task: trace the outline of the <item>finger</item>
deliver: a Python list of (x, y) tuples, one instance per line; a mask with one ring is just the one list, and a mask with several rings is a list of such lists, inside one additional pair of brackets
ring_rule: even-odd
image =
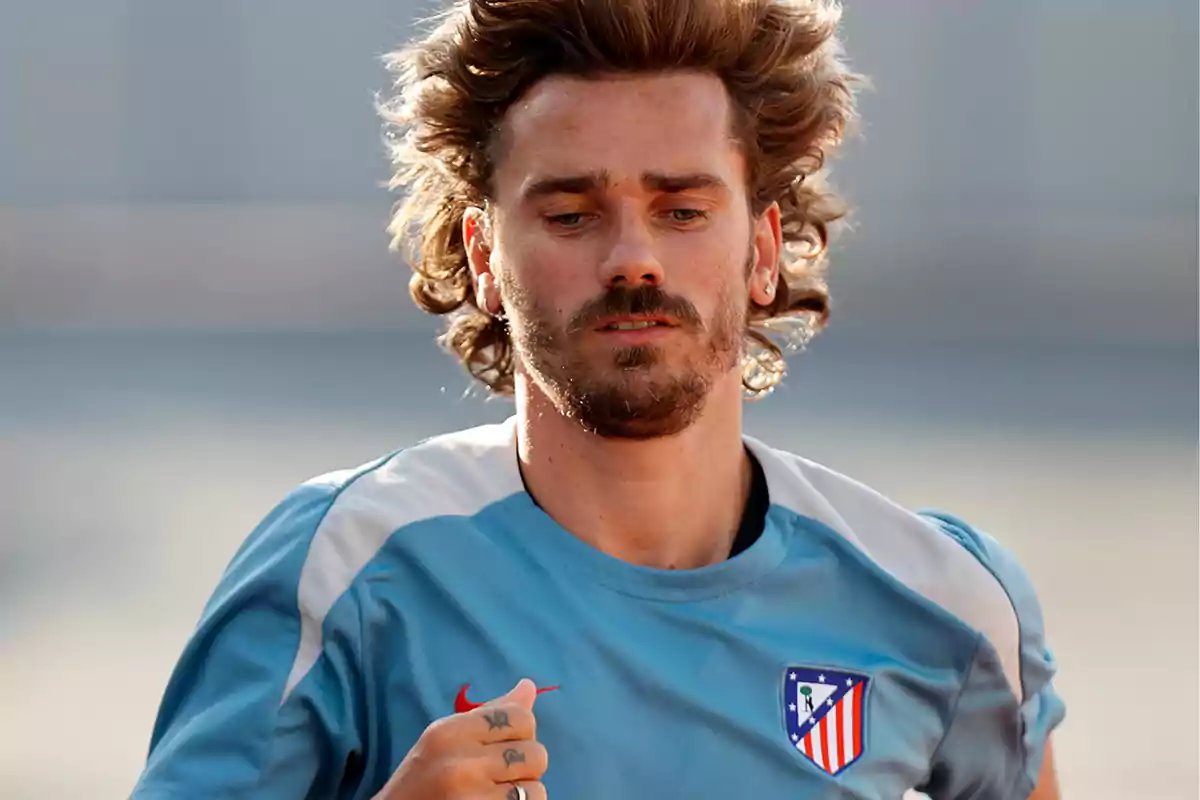
[(509, 692), (485, 705), (498, 704), (513, 704), (531, 711), (537, 695), (537, 688), (533, 681), (527, 678), (522, 678)]
[(548, 767), (548, 754), (546, 748), (538, 741), (521, 741), (519, 742), (503, 742), (485, 745), (478, 756), (479, 762), (485, 774), (497, 783), (507, 783), (517, 781), (540, 779)]
[(536, 720), (532, 710), (510, 703), (493, 705), (487, 704), (463, 715), (463, 723), (470, 726), (475, 735), (475, 741), (486, 744), (490, 743), (525, 740), (532, 740), (536, 738)]
[(521, 794), (517, 789), (519, 785), (524, 791), (526, 800), (547, 800), (548, 796), (546, 788), (540, 781), (519, 781), (514, 783), (510, 783), (497, 786), (497, 791), (488, 795), (489, 799), (494, 798), (498, 800), (520, 800)]

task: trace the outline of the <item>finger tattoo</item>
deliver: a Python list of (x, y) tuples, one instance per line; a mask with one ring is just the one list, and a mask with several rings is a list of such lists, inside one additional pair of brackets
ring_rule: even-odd
[(522, 751), (515, 748), (508, 748), (503, 752), (503, 756), (506, 766), (510, 766), (516, 763), (525, 763), (526, 760), (525, 755)]
[(512, 727), (511, 726), (507, 712), (502, 710), (498, 710), (484, 715), (485, 720), (488, 722), (489, 730)]

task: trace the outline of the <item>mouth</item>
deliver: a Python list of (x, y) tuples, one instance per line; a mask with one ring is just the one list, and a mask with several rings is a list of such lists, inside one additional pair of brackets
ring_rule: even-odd
[(658, 328), (673, 328), (678, 326), (667, 317), (619, 317), (602, 320), (597, 327), (598, 331), (606, 332), (621, 331), (639, 331)]

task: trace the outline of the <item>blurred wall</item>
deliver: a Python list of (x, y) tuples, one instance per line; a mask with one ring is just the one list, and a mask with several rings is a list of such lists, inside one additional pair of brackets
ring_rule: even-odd
[[(423, 7), (411, 2), (370, 0), (338, 5), (314, 0), (184, 3), (155, 0), (3, 0), (0, 29), (0, 328), (371, 328), (425, 325), (406, 298), (406, 268), (386, 250), (384, 226), (391, 199), (379, 186), (387, 174), (371, 100), (386, 81), (377, 57), (406, 37)], [(1196, 332), (1197, 4), (1172, 0), (1012, 0), (1005, 2), (925, 0), (849, 0), (845, 31), (850, 56), (876, 87), (862, 97), (865, 128), (836, 169), (838, 181), (858, 206), (858, 230), (841, 240), (832, 278), (839, 311), (838, 336), (1069, 342), (1115, 339), (1156, 344), (1191, 343)]]

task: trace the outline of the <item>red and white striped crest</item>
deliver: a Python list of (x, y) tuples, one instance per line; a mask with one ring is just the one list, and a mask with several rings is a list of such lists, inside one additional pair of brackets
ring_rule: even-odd
[(784, 712), (789, 739), (794, 747), (814, 764), (830, 775), (837, 775), (856, 761), (863, 754), (865, 738), (864, 724), (865, 720), (864, 708), (870, 678), (865, 675), (834, 670), (805, 667), (789, 667), (784, 673)]

